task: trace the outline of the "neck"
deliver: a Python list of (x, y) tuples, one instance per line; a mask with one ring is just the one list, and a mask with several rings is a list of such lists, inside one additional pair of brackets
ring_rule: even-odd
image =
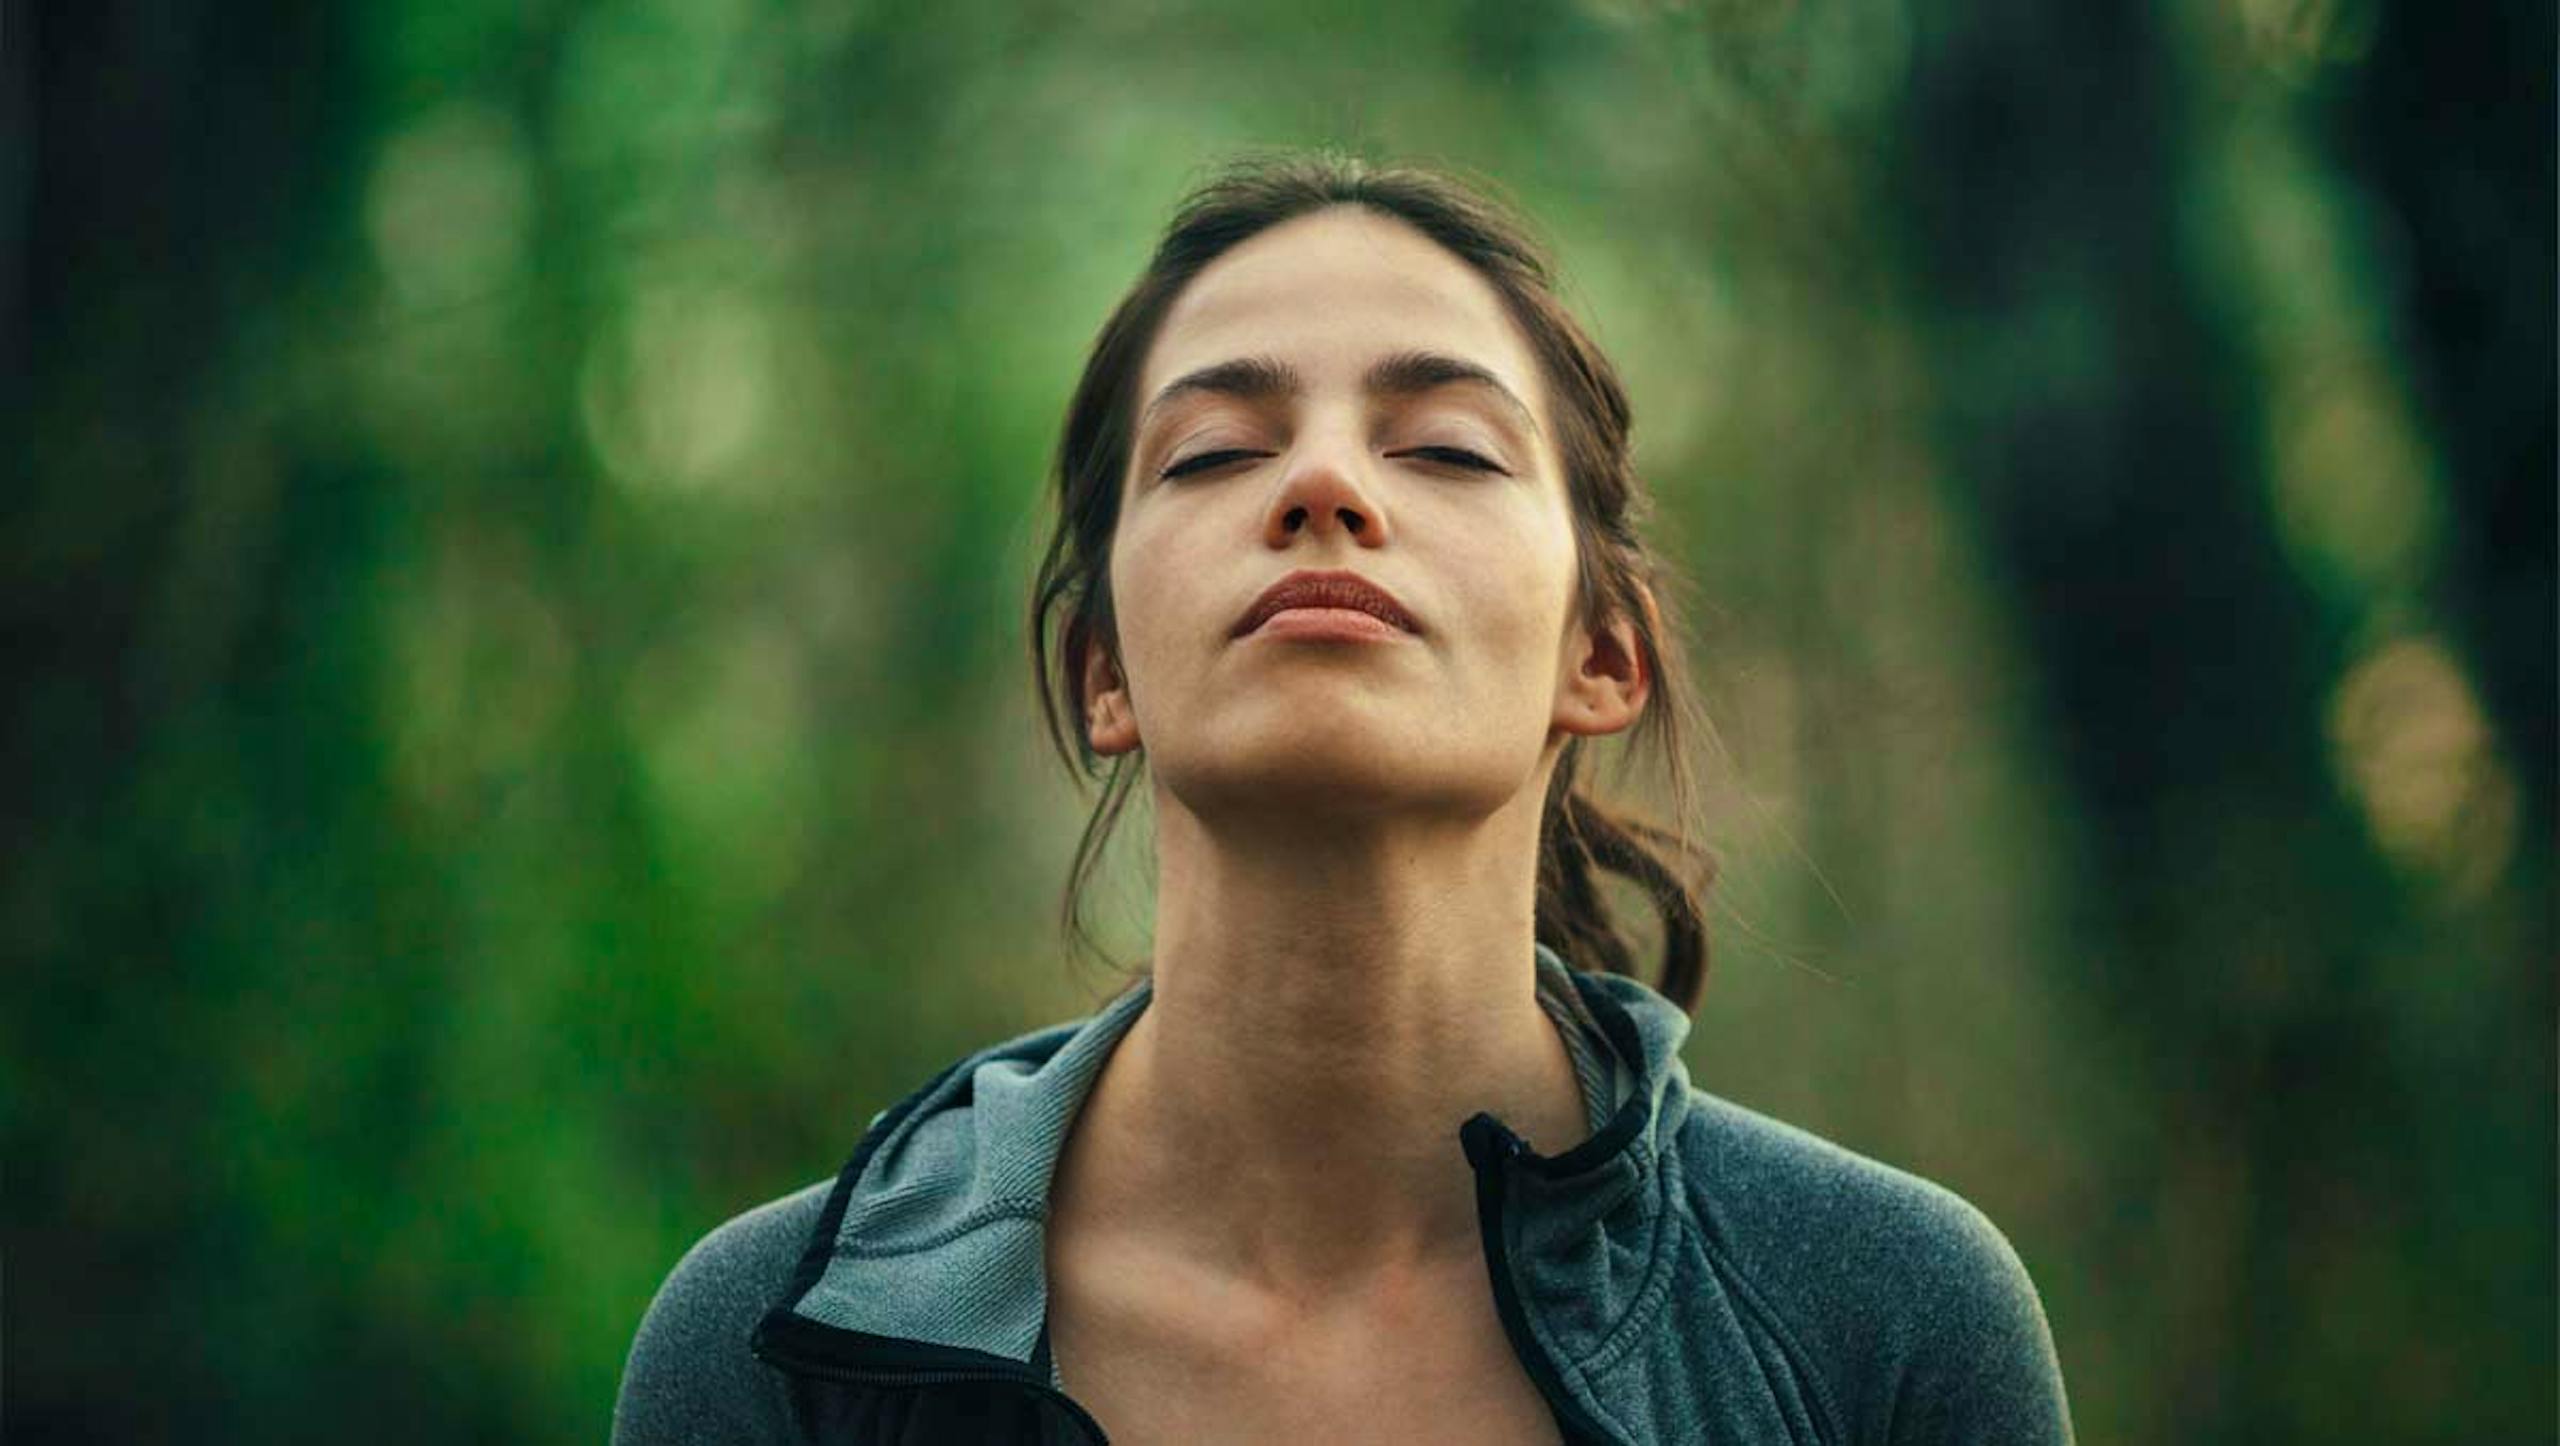
[(1206, 1267), (1291, 1294), (1473, 1256), (1478, 1248), (1472, 1177), (1456, 1141), (1461, 1122), (1490, 1110), (1553, 1154), (1589, 1133), (1569, 1054), (1536, 997), (1533, 914), (1537, 803), (1466, 823), (1367, 820), (1257, 829), (1212, 827), (1157, 791), (1159, 884), (1152, 999), (1109, 1060), (1079, 1120), (1063, 1180), (1101, 1210), (1095, 1216)]

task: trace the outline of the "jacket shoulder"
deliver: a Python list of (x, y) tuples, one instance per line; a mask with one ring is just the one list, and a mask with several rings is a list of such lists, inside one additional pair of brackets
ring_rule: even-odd
[(2062, 1380), (2041, 1299), (2020, 1257), (2003, 1232), (1973, 1203), (1940, 1184), (1694, 1087), (1679, 1141), (1689, 1197), (1710, 1251), (1760, 1304), (1830, 1389), (1853, 1441), (1902, 1445), (1993, 1440), (2056, 1446), (2072, 1439)]
[(758, 1443), (796, 1440), (787, 1378), (751, 1353), (750, 1340), (757, 1322), (784, 1292), (818, 1224), (833, 1180), (821, 1180), (736, 1215), (701, 1238), (676, 1263), (643, 1315), (630, 1349), (613, 1413), (613, 1446), (684, 1442)]

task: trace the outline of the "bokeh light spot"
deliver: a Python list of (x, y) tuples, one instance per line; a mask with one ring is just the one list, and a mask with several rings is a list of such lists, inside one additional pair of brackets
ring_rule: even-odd
[(775, 377), (775, 339), (769, 318), (755, 299), (734, 291), (673, 287), (645, 293), (595, 339), (586, 356), (580, 386), (582, 416), (590, 443), (615, 480), (638, 490), (692, 492), (714, 487), (759, 489), (750, 462), (764, 436)]
[(2403, 869), (2433, 881), (2456, 899), (2474, 899), (2494, 884), (2514, 848), (2519, 817), (2515, 781), (2498, 754), (2482, 708), (2460, 664), (2434, 638), (2403, 637), (2379, 646), (2350, 668), (2332, 695), (2328, 723), (2334, 763), (2361, 808), (2376, 844)]
[(382, 271), (401, 302), (420, 307), (443, 306), (471, 300), (502, 287), (522, 263), (532, 210), (532, 185), (521, 136), (508, 116), (485, 106), (459, 101), (431, 113), (389, 139), (375, 166), (365, 198), (364, 225)]

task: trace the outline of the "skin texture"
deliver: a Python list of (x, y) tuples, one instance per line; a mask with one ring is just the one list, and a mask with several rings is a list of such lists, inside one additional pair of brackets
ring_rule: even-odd
[[(1082, 661), (1090, 739), (1106, 755), (1144, 749), (1153, 792), (1159, 881), (1152, 1003), (1110, 1060), (1079, 1116), (1052, 1190), (1053, 1337), (1063, 1375), (1120, 1439), (1169, 1439), (1206, 1424), (1378, 1436), (1377, 1387), (1433, 1417), (1417, 1439), (1552, 1440), (1553, 1429), (1501, 1335), (1484, 1271), (1459, 1123), (1489, 1109), (1552, 1154), (1588, 1133), (1567, 1054), (1534, 997), (1533, 898), (1540, 805), (1562, 743), (1631, 726), (1649, 694), (1631, 628), (1575, 619), (1572, 518), (1535, 357), (1488, 281), (1400, 220), (1339, 206), (1274, 227), (1227, 253), (1195, 279), (1171, 309), (1142, 369), (1139, 406), (1194, 369), (1257, 355), (1286, 363), (1304, 382), (1296, 396), (1185, 395), (1143, 414), (1111, 560), (1119, 658), (1095, 648)], [(1422, 631), (1377, 642), (1229, 635), (1263, 588), (1297, 569), (1352, 569), (1396, 595)], [(1527, 406), (1525, 419), (1482, 383), (1371, 395), (1362, 375), (1380, 357), (1419, 349), (1480, 365)], [(1247, 454), (1170, 479), (1163, 468), (1230, 449)], [(1423, 449), (1452, 446), (1499, 465), (1485, 472)]]

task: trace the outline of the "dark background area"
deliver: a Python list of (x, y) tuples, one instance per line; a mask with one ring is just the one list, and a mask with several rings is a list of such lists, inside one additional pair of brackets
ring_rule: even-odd
[[(966, 1048), (1090, 1009), (1112, 973), (1065, 957), (1051, 915), (1084, 803), (1042, 751), (1020, 629), (1049, 449), (1084, 347), (1184, 186), (1240, 146), (1324, 143), (1491, 174), (1554, 236), (1575, 303), (1628, 376), (1660, 543), (1693, 580), (1693, 657), (1710, 716), (1715, 965), (1688, 1060), (1700, 1085), (1957, 1188), (2004, 1227), (2044, 1292), (2084, 1441), (2551, 1441), (2555, 1432), (2553, 9), (2275, 0), (2163, 5), (1875, 0), (1255, 7), (614, 0), (177, 4), (10, 5), (0, 17), (5, 720), (0, 749), (0, 1422), (12, 1441), (597, 1438), (639, 1313), (683, 1247), (731, 1213), (833, 1171), (869, 1116)], [(1112, 873), (1121, 957), (1145, 951), (1143, 823)]]

